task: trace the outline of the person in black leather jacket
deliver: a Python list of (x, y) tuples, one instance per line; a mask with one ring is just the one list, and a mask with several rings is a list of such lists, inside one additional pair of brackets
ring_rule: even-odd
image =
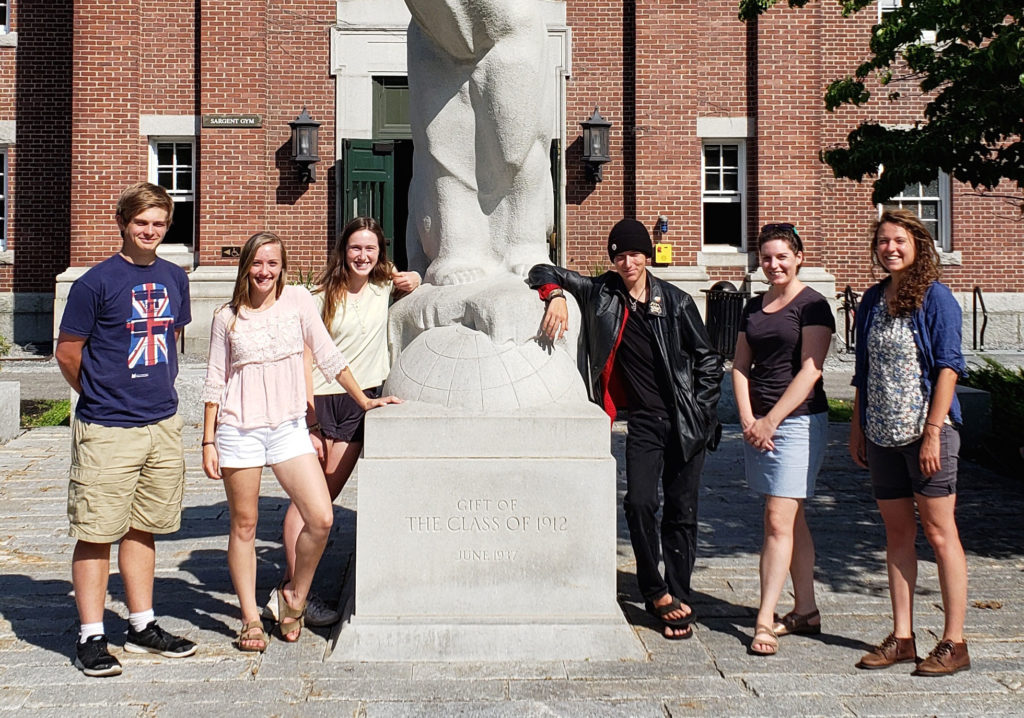
[[(580, 304), (582, 317), (579, 364), (591, 400), (602, 406), (614, 421), (618, 406), (629, 409), (626, 455), (627, 487), (624, 506), (637, 566), (637, 579), (648, 610), (663, 622), (665, 638), (678, 639), (691, 637), (690, 581), (696, 554), (698, 488), (706, 449), (715, 450), (722, 433), (716, 414), (723, 369), (691, 296), (652, 275), (645, 267), (653, 252), (650, 234), (641, 222), (623, 218), (609, 233), (608, 251), (615, 269), (596, 277), (584, 277), (576, 272), (547, 264), (536, 265), (530, 270), (528, 282), (548, 305), (541, 329), (552, 341), (564, 335), (569, 319), (563, 291), (571, 293)], [(657, 495), (660, 478), (664, 496), (663, 508)], [(659, 553), (664, 555), (665, 573), (659, 572)], [(660, 542), (656, 513), (661, 508)]]

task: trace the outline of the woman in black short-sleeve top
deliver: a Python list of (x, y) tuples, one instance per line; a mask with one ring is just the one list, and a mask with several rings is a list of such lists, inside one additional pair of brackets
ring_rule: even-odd
[[(779, 635), (820, 633), (821, 623), (814, 595), (813, 574), (815, 557), (813, 542), (804, 514), (804, 500), (813, 496), (815, 480), (823, 460), (828, 432), (827, 403), (820, 373), (836, 325), (827, 299), (796, 278), (803, 259), (802, 242), (791, 224), (771, 224), (762, 228), (758, 241), (761, 267), (769, 283), (769, 291), (749, 301), (744, 310), (733, 363), (734, 391), (745, 441), (744, 450), (747, 480), (751, 489), (765, 496), (763, 543), (760, 564), (761, 599), (750, 651), (763, 656), (777, 653)], [(774, 614), (788, 573), (792, 577), (795, 599), (794, 609), (778, 620)]]

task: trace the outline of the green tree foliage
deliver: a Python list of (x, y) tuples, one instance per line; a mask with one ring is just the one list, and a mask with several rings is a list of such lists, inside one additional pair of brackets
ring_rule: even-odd
[[(823, 150), (820, 158), (832, 168), (836, 176), (857, 180), (876, 175), (880, 163), (886, 171), (875, 179), (872, 200), (879, 203), (897, 194), (909, 184), (932, 181), (937, 167), (979, 191), (992, 191), (1002, 180), (1017, 187), (1002, 186), (999, 191), (1024, 214), (1024, 101), (1024, 0), (902, 0), (902, 5), (873, 27), (869, 47), (871, 56), (848, 77), (831, 82), (824, 100), (830, 112), (845, 104), (862, 105), (872, 97), (864, 81), (873, 74), (887, 92), (889, 101), (899, 100), (901, 88), (914, 84), (929, 97), (923, 116), (911, 127), (891, 127), (869, 119), (848, 134), (847, 145)], [(767, 11), (780, 0), (739, 0), (740, 18), (748, 21)], [(874, 13), (876, 0), (838, 0), (845, 17), (867, 8)], [(803, 7), (809, 0), (787, 0), (790, 7)]]

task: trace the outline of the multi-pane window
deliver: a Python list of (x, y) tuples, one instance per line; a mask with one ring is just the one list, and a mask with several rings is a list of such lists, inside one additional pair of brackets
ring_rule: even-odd
[(904, 188), (900, 193), (881, 205), (879, 210), (901, 208), (911, 210), (917, 215), (928, 230), (939, 248), (944, 251), (951, 251), (950, 233), (949, 186), (949, 175), (943, 172), (937, 172), (935, 178), (927, 182), (914, 183)]
[[(885, 17), (898, 9), (902, 6), (902, 0), (878, 0), (878, 20), (880, 24)], [(934, 29), (924, 29), (921, 34), (921, 42), (927, 44), (934, 44), (936, 41), (936, 33)]]
[(168, 244), (193, 245), (195, 184), (194, 161), (194, 140), (190, 138), (153, 138), (150, 142), (150, 181), (165, 188), (174, 200), (175, 204), (173, 223), (164, 240)]
[(879, 21), (886, 15), (898, 9), (901, 5), (901, 0), (879, 0), (878, 3)]
[(8, 195), (7, 180), (8, 171), (7, 160), (7, 149), (0, 149), (0, 183), (0, 250), (7, 250), (7, 208), (8, 204), (7, 199)]
[(744, 244), (744, 148), (743, 142), (729, 142), (705, 142), (703, 149), (702, 167), (703, 173), (702, 201), (703, 223), (703, 241), (705, 245), (724, 245), (742, 248)]
[(6, 0), (0, 0), (0, 33), (5, 33), (9, 31), (10, 27), (10, 20), (9, 16), (10, 8), (10, 2)]

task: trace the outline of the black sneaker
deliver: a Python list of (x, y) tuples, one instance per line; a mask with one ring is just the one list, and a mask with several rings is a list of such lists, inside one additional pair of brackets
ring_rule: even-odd
[(115, 676), (122, 674), (122, 667), (118, 660), (108, 652), (106, 636), (101, 634), (89, 637), (85, 642), (76, 642), (76, 657), (74, 663), (85, 675), (95, 677)]
[(171, 635), (160, 628), (154, 619), (141, 631), (137, 632), (129, 626), (127, 634), (127, 640), (124, 647), (126, 651), (134, 653), (150, 653), (172, 658), (180, 658), (190, 656), (196, 652), (197, 648), (196, 644), (184, 638)]

